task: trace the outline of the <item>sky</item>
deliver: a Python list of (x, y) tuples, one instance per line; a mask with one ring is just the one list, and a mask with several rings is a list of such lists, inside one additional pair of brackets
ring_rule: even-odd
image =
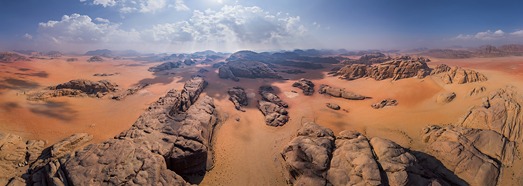
[(483, 45), (519, 44), (523, 43), (523, 1), (516, 0), (390, 0), (199, 0), (17, 0), (0, 0), (0, 50), (24, 49), (42, 51), (82, 52), (98, 49), (125, 50), (135, 50), (143, 52), (190, 52), (206, 50), (229, 52), (240, 50), (263, 51), (301, 48), (365, 50), (366, 49), (405, 49), (423, 47), (436, 48), (461, 46), (468, 47)]

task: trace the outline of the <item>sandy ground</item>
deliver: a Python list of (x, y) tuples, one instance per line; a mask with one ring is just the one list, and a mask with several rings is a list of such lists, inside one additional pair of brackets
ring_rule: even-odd
[[(180, 89), (185, 81), (200, 68), (204, 67), (212, 71), (204, 74), (209, 85), (203, 93), (214, 98), (217, 107), (224, 121), (216, 131), (214, 139), (215, 166), (202, 180), (201, 185), (286, 185), (280, 152), (295, 135), (297, 129), (306, 121), (314, 121), (333, 130), (336, 134), (344, 130), (357, 130), (371, 137), (379, 136), (390, 139), (405, 147), (415, 150), (423, 150), (419, 134), (422, 128), (431, 124), (449, 124), (457, 121), (470, 107), (481, 103), (481, 98), (488, 93), (473, 97), (467, 96), (472, 87), (487, 86), (487, 93), (510, 84), (515, 86), (523, 92), (523, 57), (506, 57), (451, 60), (443, 59), (433, 59), (431, 66), (442, 63), (476, 69), (488, 76), (489, 81), (462, 85), (445, 85), (436, 77), (429, 77), (422, 79), (411, 78), (397, 81), (365, 79), (348, 81), (328, 76), (324, 70), (306, 70), (306, 74), (282, 74), (287, 80), (259, 79), (243, 79), (239, 82), (219, 79), (216, 70), (206, 66), (202, 66), (173, 70), (174, 75), (155, 75), (147, 71), (148, 67), (154, 65), (121, 60), (98, 63), (87, 63), (83, 57), (77, 62), (66, 62), (62, 59), (4, 64), (0, 64), (0, 114), (0, 131), (14, 133), (29, 139), (43, 139), (53, 143), (76, 132), (85, 132), (95, 135), (95, 143), (110, 138), (130, 127), (147, 106), (170, 89)], [(135, 95), (128, 97), (123, 101), (114, 101), (107, 98), (56, 98), (46, 102), (29, 102), (22, 93), (79, 78), (94, 80), (108, 79), (120, 85), (122, 90), (139, 82), (155, 83)], [(291, 119), (284, 127), (270, 127), (265, 125), (262, 113), (256, 109), (257, 90), (260, 85), (273, 85), (278, 95), (289, 104), (289, 114)], [(302, 76), (311, 80), (317, 85), (325, 84), (346, 89), (373, 98), (368, 100), (356, 101), (335, 98), (315, 93), (311, 96), (304, 96), (300, 90), (290, 85)], [(245, 112), (237, 111), (229, 100), (225, 90), (234, 86), (244, 87), (251, 97)], [(375, 103), (386, 98), (398, 99), (399, 106), (376, 110), (369, 106)], [(449, 104), (435, 104), (437, 94), (450, 91), (456, 92), (457, 98)], [(324, 105), (330, 102), (336, 103), (349, 112), (331, 110)], [(93, 77), (95, 73), (116, 73), (120, 75), (105, 77)], [(509, 172), (520, 175), (520, 172)]]

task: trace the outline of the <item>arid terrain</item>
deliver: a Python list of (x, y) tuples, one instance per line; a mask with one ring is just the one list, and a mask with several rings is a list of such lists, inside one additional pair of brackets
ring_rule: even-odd
[[(0, 184), (46, 184), (99, 185), (103, 184), (174, 185), (194, 184), (205, 185), (329, 185), (523, 185), (523, 177), (521, 148), (523, 140), (523, 56), (479, 57), (455, 59), (427, 57), (422, 54), (379, 56), (364, 61), (366, 54), (335, 55), (331, 54), (317, 55), (278, 53), (270, 56), (242, 51), (211, 59), (197, 58), (151, 60), (143, 58), (119, 58), (83, 56), (66, 56), (43, 58), (30, 58), (0, 62), (0, 170)], [(234, 87), (242, 87), (245, 95), (235, 92), (240, 100), (234, 103), (229, 90)], [(294, 84), (304, 78), (315, 85)], [(66, 83), (72, 80), (90, 80), (80, 83)], [(260, 86), (270, 86), (273, 90), (261, 90)], [(41, 144), (33, 151), (33, 143)], [(120, 158), (123, 152), (132, 155)]]

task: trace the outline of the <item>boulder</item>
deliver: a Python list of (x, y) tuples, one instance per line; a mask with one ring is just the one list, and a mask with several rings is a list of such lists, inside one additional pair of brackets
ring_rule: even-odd
[(336, 110), (340, 110), (341, 108), (338, 104), (332, 103), (327, 103), (326, 106), (331, 109)]
[(363, 100), (368, 98), (370, 97), (363, 96), (343, 89), (332, 87), (328, 85), (322, 84), (319, 88), (319, 93), (329, 95), (334, 97), (338, 97), (351, 100)]
[(436, 101), (437, 103), (444, 104), (452, 102), (456, 97), (456, 94), (453, 92), (448, 92), (446, 93), (442, 93), (437, 96)]
[(314, 92), (314, 84), (309, 80), (302, 78), (300, 80), (292, 84), (293, 87), (301, 88), (304, 94), (305, 95), (312, 95)]
[(248, 99), (247, 95), (245, 91), (242, 87), (233, 87), (227, 91), (229, 96), (229, 99), (234, 105), (237, 110), (243, 111), (242, 106), (247, 106), (248, 104)]
[(375, 109), (379, 109), (383, 108), (387, 106), (397, 106), (398, 104), (397, 100), (393, 99), (385, 99), (377, 103), (372, 104), (371, 107)]

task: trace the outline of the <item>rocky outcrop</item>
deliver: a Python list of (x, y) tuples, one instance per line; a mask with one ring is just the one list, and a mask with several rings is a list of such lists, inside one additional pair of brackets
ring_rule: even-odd
[(231, 79), (236, 81), (239, 80), (238, 77), (251, 78), (268, 78), (281, 79), (282, 77), (278, 75), (275, 71), (265, 64), (260, 62), (252, 61), (232, 61), (227, 63), (219, 68), (219, 77), (225, 79)]
[[(43, 149), (45, 145), (45, 141), (40, 141), (32, 140), (28, 141), (24, 140), (19, 136), (12, 134), (6, 134), (0, 133), (0, 185), (6, 185), (11, 182), (15, 181), (14, 179), (20, 177), (24, 172), (27, 168), (26, 166), (32, 162), (36, 160)], [(23, 183), (25, 183), (25, 180), (17, 180)]]
[(126, 98), (128, 96), (133, 95), (139, 91), (149, 86), (151, 84), (145, 83), (141, 83), (136, 85), (135, 85), (129, 88), (122, 93), (118, 95), (114, 95), (110, 98), (112, 99), (117, 100), (122, 100)]
[(385, 99), (377, 103), (372, 104), (371, 107), (375, 109), (379, 109), (383, 108), (387, 106), (397, 106), (398, 104), (397, 100), (393, 99)]
[(273, 88), (270, 86), (261, 86), (259, 89), (259, 93), (263, 99), (258, 101), (258, 108), (262, 113), (265, 117), (265, 121), (267, 125), (272, 126), (282, 126), (288, 122), (289, 118), (287, 110), (288, 104), (281, 100), (277, 95), (273, 93)]
[(501, 165), (511, 165), (515, 154), (515, 144), (500, 134), (491, 130), (473, 129), (448, 126), (449, 127), (429, 126), (424, 129), (422, 138), (423, 142), (427, 143), (427, 152), (442, 162), (444, 166), (466, 182), (471, 185), (496, 185), (500, 172)]
[(27, 57), (20, 55), (16, 53), (8, 52), (0, 52), (0, 62), (3, 63), (7, 63), (21, 61), (31, 61)]
[(376, 80), (382, 80), (390, 78), (396, 80), (413, 77), (422, 78), (430, 74), (431, 70), (426, 63), (428, 59), (424, 58), (412, 58), (408, 56), (400, 56), (402, 57), (395, 58), (391, 61), (372, 65), (356, 64), (348, 65), (340, 69), (335, 75), (341, 76), (343, 78), (349, 80), (353, 80), (367, 77), (372, 78)]
[(487, 129), (495, 131), (501, 134), (510, 140), (510, 141), (523, 142), (523, 112), (522, 108), (523, 102), (523, 97), (518, 93), (514, 87), (507, 87), (493, 92), (485, 99), (481, 105), (475, 106), (469, 110), (469, 112), (456, 124), (459, 126), (472, 128)]
[(93, 74), (93, 76), (102, 77), (104, 77), (117, 75), (120, 73), (95, 73), (97, 74)]
[(370, 97), (368, 97), (351, 92), (344, 89), (332, 87), (328, 85), (322, 84), (319, 88), (319, 93), (322, 94), (326, 94), (334, 97), (338, 97), (351, 100), (363, 100), (368, 98)]
[(461, 84), (487, 81), (488, 79), (486, 76), (480, 73), (470, 69), (464, 69), (460, 67), (455, 67), (451, 68), (446, 65), (442, 64), (444, 65), (438, 65), (434, 71), (431, 74), (436, 75), (442, 78), (443, 82), (447, 84)]
[(408, 150), (389, 140), (376, 137), (369, 140), (363, 135), (357, 132), (351, 131), (342, 131), (339, 136), (335, 138), (331, 130), (320, 126), (314, 123), (305, 123), (299, 131), (297, 135), (284, 149), (282, 154), (288, 174), (288, 181), (295, 185), (449, 185), (444, 179), (419, 163), (416, 157)]
[(105, 60), (100, 56), (94, 56), (90, 57), (87, 61), (88, 62), (102, 62)]
[(122, 185), (148, 184), (157, 185), (189, 185), (180, 175), (185, 176), (202, 173), (211, 168), (213, 163), (213, 156), (211, 142), (214, 128), (218, 121), (212, 97), (199, 97), (207, 83), (200, 77), (194, 77), (186, 83), (182, 91), (171, 90), (163, 97), (149, 106), (146, 112), (141, 115), (131, 128), (112, 139), (99, 144), (93, 144), (73, 154), (65, 165), (61, 165), (58, 169), (63, 170), (63, 179), (59, 179), (63, 184), (72, 185), (103, 185), (107, 184)]
[(178, 68), (180, 68), (181, 64), (181, 62), (166, 62), (161, 64), (160, 64), (156, 66), (150, 67), (148, 70), (148, 71), (153, 72), (159, 72), (173, 69)]
[(338, 104), (332, 103), (327, 103), (326, 106), (331, 109), (336, 110), (340, 110), (341, 108)]
[(185, 59), (183, 63), (188, 66), (190, 66), (196, 63), (194, 60), (190, 59)]
[(334, 147), (334, 134), (330, 129), (322, 127), (314, 123), (310, 122), (304, 124), (298, 131), (297, 136), (283, 149), (282, 156), (285, 162), (285, 166), (288, 172), (288, 180), (295, 185), (327, 185), (327, 172), (329, 168), (330, 161)]
[(469, 96), (475, 96), (481, 94), (486, 91), (486, 87), (482, 86), (478, 87), (476, 87), (472, 89), (469, 93)]
[(218, 62), (214, 64), (213, 63), (212, 68), (219, 68), (224, 65), (225, 65), (225, 62)]
[(439, 94), (436, 98), (436, 102), (442, 104), (450, 103), (451, 102), (456, 98), (456, 94), (453, 92), (446, 92), (448, 93), (443, 93)]
[(29, 94), (27, 98), (29, 100), (44, 100), (49, 98), (65, 96), (75, 97), (78, 96), (85, 96), (96, 97), (101, 98), (109, 93), (117, 91), (118, 85), (111, 82), (107, 80), (94, 81), (82, 79), (78, 79), (76, 80), (72, 80), (68, 82), (54, 86), (50, 86), (45, 90), (34, 92)]
[(301, 88), (304, 94), (305, 95), (312, 95), (314, 92), (314, 85), (311, 81), (307, 79), (301, 78), (300, 80), (292, 84), (293, 87)]
[(240, 87), (234, 87), (230, 89), (227, 92), (229, 96), (229, 100), (233, 103), (236, 109), (237, 110), (244, 111), (242, 108), (242, 106), (247, 106), (248, 104), (248, 98), (244, 88)]

